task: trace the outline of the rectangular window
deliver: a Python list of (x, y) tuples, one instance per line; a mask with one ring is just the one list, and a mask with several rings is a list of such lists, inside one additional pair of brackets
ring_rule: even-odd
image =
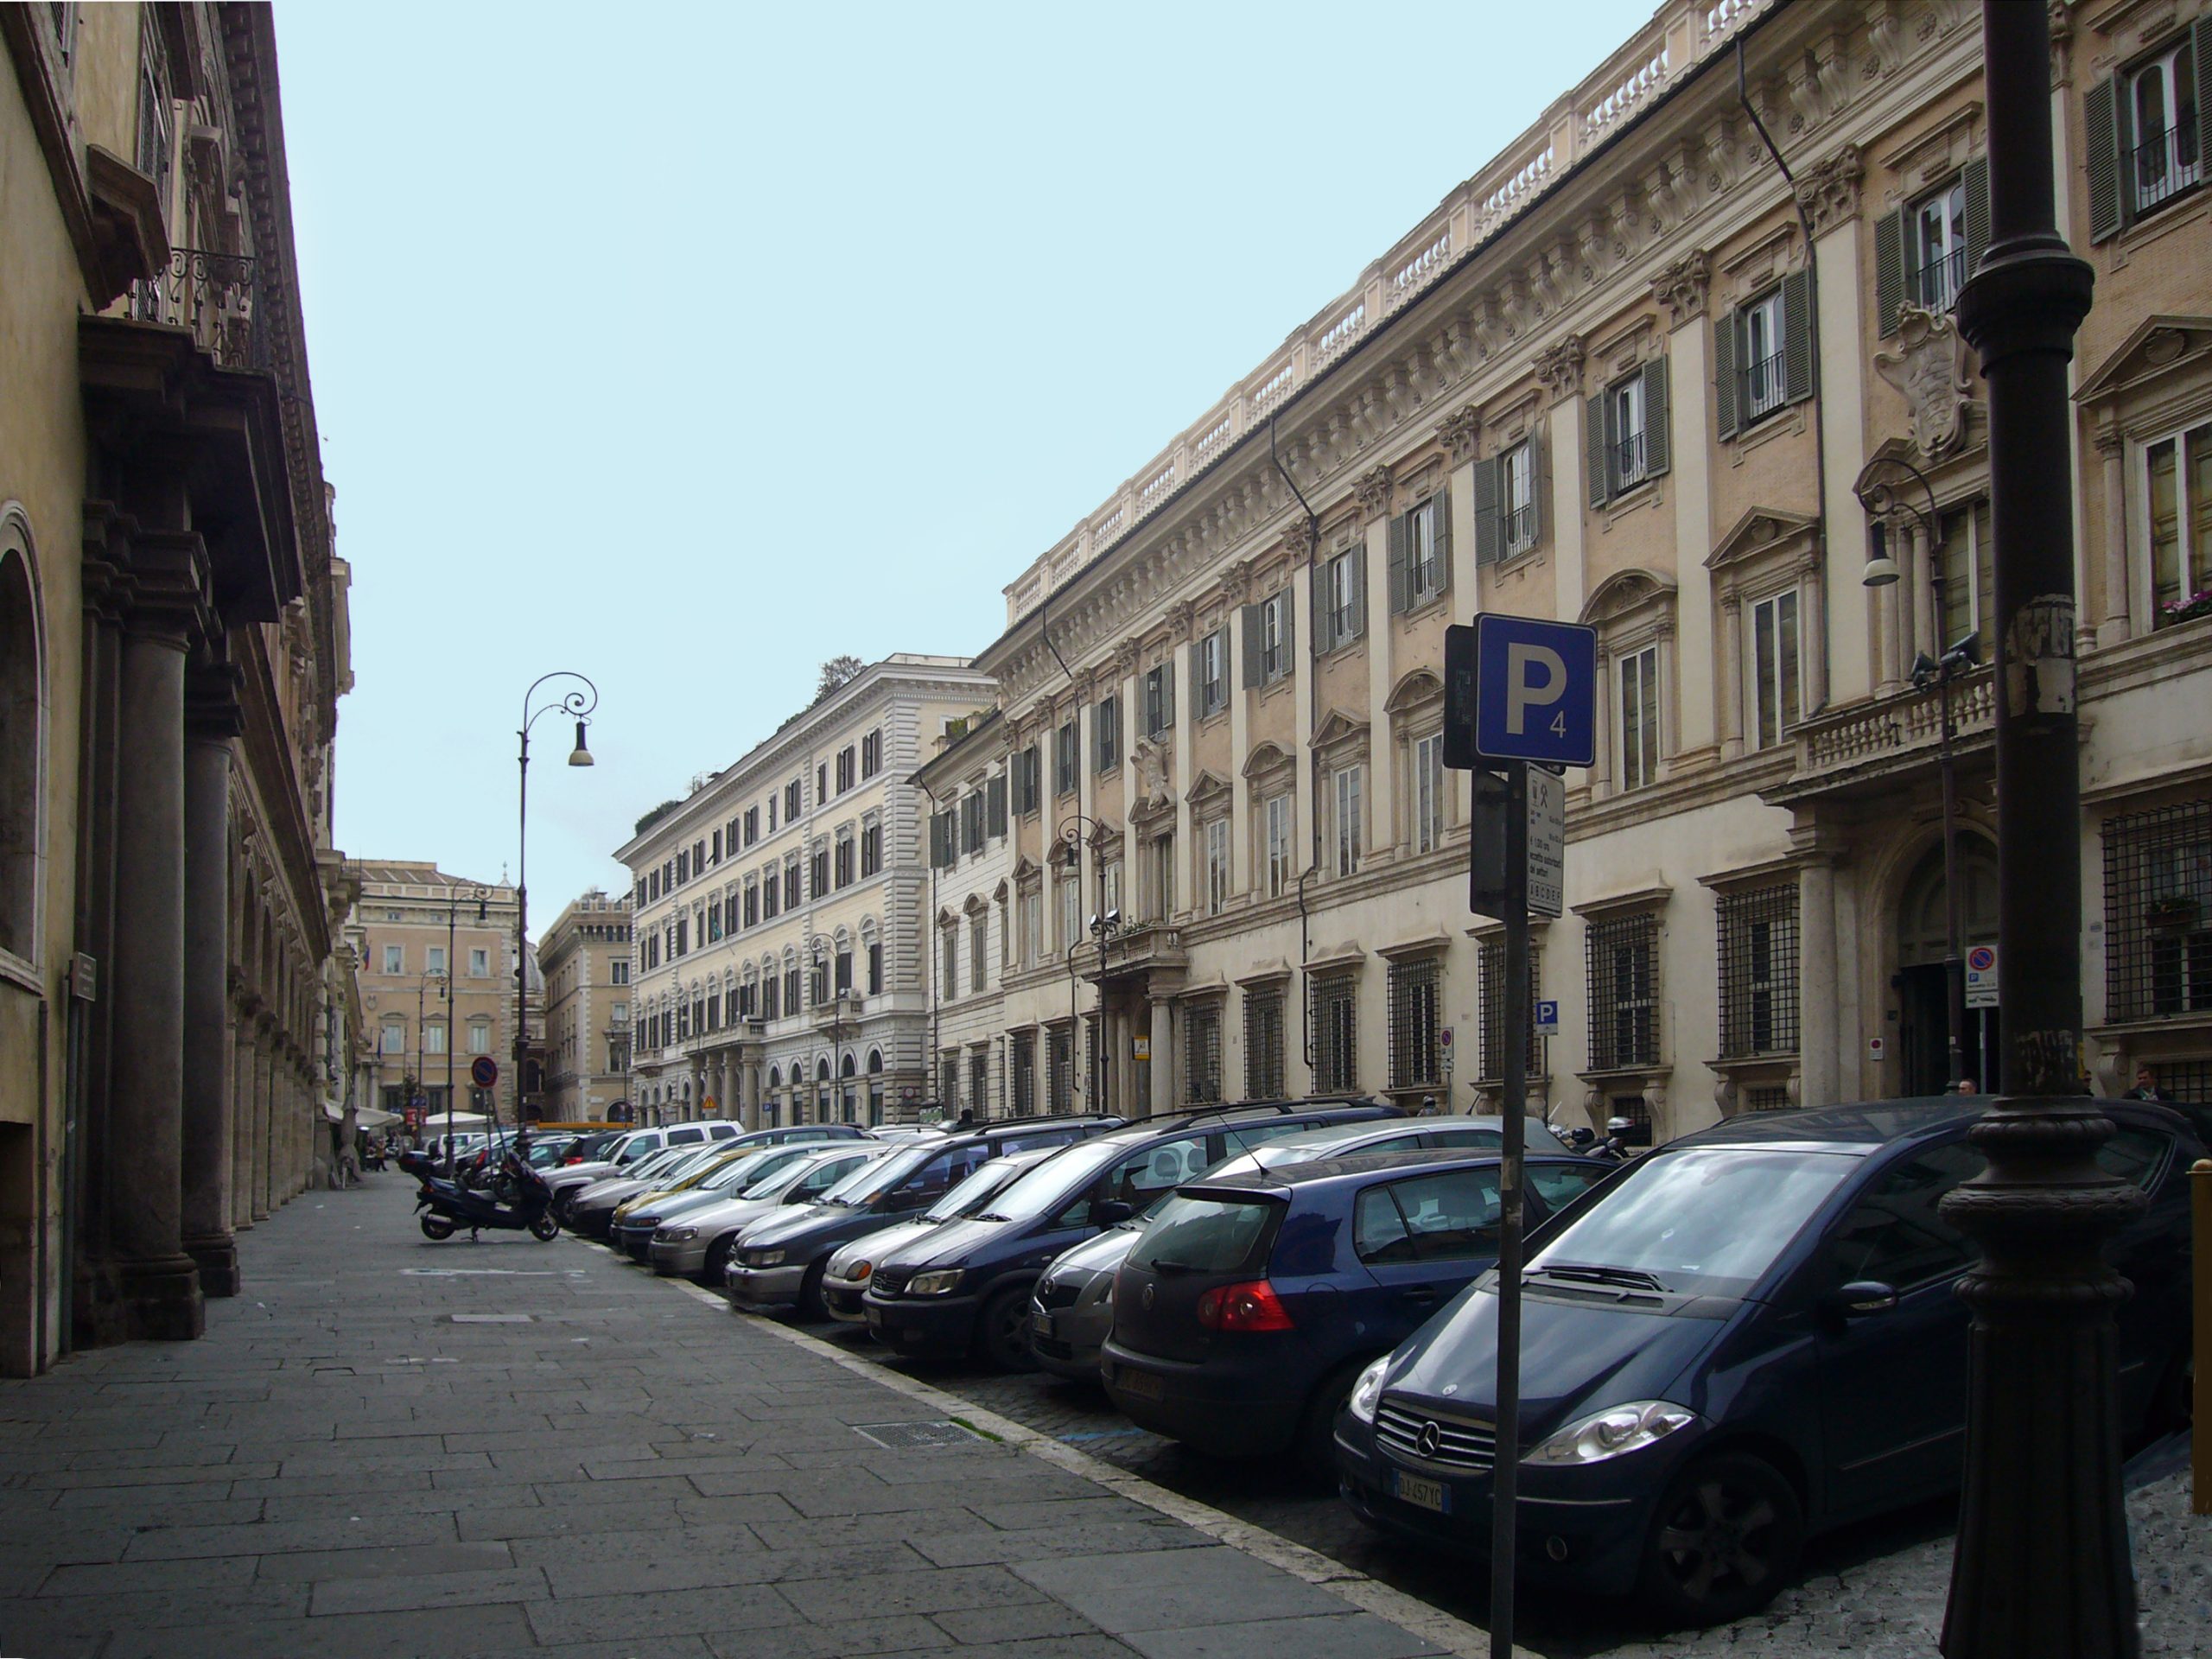
[(778, 872), (772, 867), (764, 874), (761, 893), (761, 916), (763, 920), (774, 920), (781, 912), (782, 886)]
[(766, 1020), (775, 1020), (781, 1017), (781, 996), (780, 980), (772, 973), (762, 982), (760, 987), (762, 1018)]
[(784, 817), (787, 824), (796, 823), (802, 813), (804, 782), (802, 779), (794, 779), (786, 785), (784, 793)]
[(1328, 559), (1321, 569), (1320, 632), (1323, 642), (1317, 649), (1332, 649), (1357, 639), (1363, 630), (1363, 583), (1361, 579), (1362, 551), (1355, 547)]
[(1056, 741), (1056, 793), (1063, 796), (1077, 792), (1078, 786), (1079, 732), (1077, 721), (1071, 718), (1058, 728)]
[(1721, 894), (1718, 906), (1721, 1058), (1736, 1060), (1798, 1052), (1798, 888), (1792, 882), (1742, 893)]
[(1033, 967), (1041, 964), (1045, 957), (1043, 931), (1044, 906), (1041, 888), (1033, 887), (1021, 892), (1018, 900), (1022, 944), (1022, 963)]
[(1433, 957), (1418, 961), (1395, 963), (1389, 968), (1387, 983), (1390, 1085), (1393, 1091), (1438, 1088), (1441, 1077), (1441, 963)]
[(1914, 203), (1909, 210), (1905, 225), (1905, 289), (1910, 302), (1932, 312), (1949, 312), (1967, 277), (1967, 188), (1963, 176)]
[(810, 894), (818, 899), (830, 891), (830, 851), (828, 847), (818, 847), (811, 854), (809, 860)]
[(1110, 915), (1118, 913), (1122, 908), (1122, 863), (1116, 859), (1112, 861), (1102, 861), (1099, 869), (1099, 880), (1104, 912)]
[(1609, 460), (1611, 487), (1616, 490), (1630, 488), (1647, 477), (1647, 461), (1644, 382), (1639, 373), (1615, 385), (1605, 391), (1607, 437), (1611, 446)]
[(1287, 1077), (1283, 991), (1279, 987), (1246, 989), (1243, 999), (1246, 1098), (1255, 1100), (1280, 1100), (1287, 1096)]
[(1656, 645), (1653, 645), (1624, 657), (1619, 663), (1620, 787), (1624, 791), (1645, 786), (1656, 780), (1659, 748)]
[(863, 735), (861, 747), (861, 775), (863, 779), (874, 777), (882, 767), (882, 739), (880, 732), (870, 732)]
[(471, 1022), (467, 1034), (467, 1052), (472, 1055), (488, 1054), (492, 1050), (492, 1029), (488, 1021), (477, 1020)]
[(785, 969), (783, 977), (783, 999), (787, 1014), (797, 1016), (802, 1010), (802, 991), (801, 971), (798, 966), (792, 965)]
[(1317, 1092), (1325, 1094), (1348, 1093), (1357, 1089), (1357, 988), (1353, 976), (1347, 974), (1321, 975), (1313, 980), (1312, 988), (1314, 1056), (1313, 1085)]
[(2102, 830), (2106, 905), (2107, 1020), (2114, 1022), (2170, 1018), (2212, 1011), (2212, 797), (2204, 797), (2107, 820)]
[(1268, 798), (1262, 808), (1264, 861), (1267, 873), (1267, 893), (1270, 898), (1280, 897), (1294, 884), (1296, 878), (1292, 828), (1294, 800), (1287, 792)]
[(957, 930), (949, 925), (943, 928), (941, 934), (940, 984), (942, 995), (949, 1000), (958, 995), (957, 957)]
[(836, 843), (834, 852), (834, 880), (836, 887), (842, 889), (851, 885), (855, 879), (855, 843), (850, 833), (840, 835)]
[(1770, 747), (1788, 735), (1801, 718), (1799, 664), (1798, 594), (1792, 588), (1753, 604), (1751, 613), (1753, 639), (1751, 655), (1755, 688), (1755, 733), (1758, 747)]
[(868, 993), (872, 995), (880, 995), (884, 988), (884, 961), (883, 946), (879, 941), (867, 944), (868, 976)]
[(856, 779), (856, 753), (853, 747), (848, 746), (838, 752), (836, 760), (837, 790), (841, 792), (854, 788)]
[(981, 792), (971, 792), (961, 799), (958, 808), (960, 849), (963, 855), (971, 855), (981, 851), (984, 843), (985, 798)]
[(397, 944), (387, 944), (383, 948), (383, 973), (388, 976), (396, 976), (404, 973), (404, 946)]
[(1147, 671), (1143, 684), (1145, 728), (1148, 738), (1156, 741), (1173, 729), (1176, 722), (1175, 665), (1170, 661), (1156, 665)]
[(720, 899), (709, 901), (707, 909), (706, 938), (709, 942), (719, 941), (723, 936), (722, 908)]
[(743, 841), (746, 847), (750, 847), (757, 842), (759, 832), (760, 809), (757, 804), (746, 809), (743, 819)]
[(1072, 1027), (1065, 1024), (1046, 1029), (1046, 1111), (1054, 1115), (1067, 1114), (1071, 1109), (1072, 1081)]
[(610, 982), (614, 985), (627, 985), (631, 980), (631, 963), (626, 959), (618, 958), (610, 963)]
[(863, 878), (875, 876), (882, 869), (882, 827), (880, 822), (871, 822), (863, 827), (861, 837), (861, 874)]
[(1035, 1032), (1028, 1030), (1014, 1033), (1011, 1039), (1012, 1109), (1014, 1116), (1029, 1116), (1037, 1110)]
[(2132, 156), (2121, 158), (2132, 213), (2140, 217), (2198, 184), (2202, 178), (2195, 53), (2190, 38), (2185, 35), (2180, 44), (2132, 72), (2126, 79), (2126, 128), (2132, 138)]
[(489, 976), (491, 970), (488, 948), (476, 947), (470, 950), (468, 972), (472, 977), (483, 977)]
[(675, 881), (677, 886), (685, 883), (690, 879), (690, 858), (688, 851), (680, 850), (675, 856)]
[(2212, 424), (2205, 424), (2150, 444), (2145, 448), (2150, 556), (2150, 582), (2154, 627), (2170, 625), (2201, 594), (2212, 588)]
[(1176, 906), (1175, 849), (1173, 835), (1154, 837), (1150, 842), (1146, 897), (1149, 918), (1164, 923), (1172, 918)]
[(749, 928), (757, 925), (760, 919), (760, 893), (757, 880), (748, 877), (743, 888), (742, 905), (743, 926)]
[(1787, 392), (1786, 356), (1781, 289), (1777, 289), (1742, 308), (1738, 315), (1743, 359), (1739, 372), (1743, 385), (1742, 405), (1745, 424), (1756, 421), (1783, 405)]
[(1071, 871), (1058, 882), (1059, 918), (1058, 950), (1064, 955), (1081, 938), (1083, 932), (1081, 909), (1081, 884), (1079, 873)]
[(1503, 556), (1510, 558), (1529, 550), (1535, 545), (1537, 516), (1534, 439), (1517, 443), (1501, 455), (1499, 504)]
[(1185, 1098), (1193, 1105), (1218, 1103), (1222, 1097), (1221, 1052), (1221, 1005), (1217, 1000), (1186, 1006), (1185, 1012), (1184, 1049), (1185, 1068)]
[(1418, 853), (1432, 852), (1442, 844), (1446, 825), (1446, 785), (1442, 760), (1443, 739), (1440, 732), (1417, 739), (1412, 746), (1413, 766), (1409, 785), (1412, 810), (1414, 849)]
[(1229, 634), (1224, 628), (1207, 634), (1198, 644), (1198, 715), (1202, 719), (1209, 718), (1226, 708), (1229, 677), (1228, 662)]
[(829, 764), (825, 762), (817, 763), (814, 801), (817, 807), (830, 798), (829, 776)]
[(442, 1055), (446, 1052), (446, 1028), (442, 1023), (434, 1021), (425, 1023), (422, 1029), (422, 1045), (423, 1053)]
[(1106, 773), (1116, 769), (1121, 760), (1118, 697), (1109, 696), (1098, 702), (1094, 712), (1095, 766), (1097, 772)]
[(1335, 875), (1341, 877), (1355, 874), (1358, 868), (1363, 830), (1363, 767), (1355, 766), (1339, 769), (1332, 777), (1332, 793)]
[(1294, 592), (1287, 587), (1262, 602), (1256, 608), (1257, 624), (1256, 683), (1271, 683), (1292, 672), (1293, 611)]
[(1231, 876), (1229, 818), (1212, 819), (1204, 826), (1205, 907), (1209, 917), (1223, 914), (1230, 889)]
[(447, 973), (447, 950), (445, 946), (433, 945), (426, 948), (425, 972), (431, 975), (442, 976)]
[(976, 914), (969, 921), (970, 992), (980, 993), (987, 989), (988, 950), (988, 912)]
[(405, 1051), (405, 1034), (404, 1027), (399, 1021), (391, 1020), (383, 1024), (379, 1032), (378, 1052), (384, 1054), (403, 1055)]
[[(1947, 650), (1978, 630), (1988, 642), (1994, 615), (1993, 540), (1989, 503), (1985, 500), (1943, 512), (1938, 524), (1943, 539), (1936, 552), (1942, 584), (1940, 643)], [(1991, 655), (1985, 644), (1984, 661)]]
[(803, 904), (802, 874), (801, 864), (797, 855), (787, 858), (784, 870), (784, 908), (787, 911), (796, 911)]
[(1440, 596), (1448, 586), (1448, 498), (1439, 493), (1392, 521), (1389, 532), (1390, 601), (1394, 612), (1402, 613), (1415, 609)]
[(1597, 1071), (1659, 1064), (1658, 995), (1658, 925), (1655, 915), (1641, 914), (1590, 923), (1586, 933), (1590, 1018), (1591, 1067)]
[[(1506, 1051), (1504, 1042), (1504, 946), (1502, 939), (1490, 939), (1479, 944), (1478, 955), (1478, 1081), (1494, 1082), (1502, 1079)], [(1529, 951), (1529, 982), (1523, 1035), (1523, 1064), (1526, 1077), (1539, 1077), (1547, 1071), (1535, 1024), (1535, 1004), (1541, 992), (1541, 954), (1533, 944)]]
[(767, 800), (767, 831), (772, 835), (779, 828), (779, 803), (777, 795), (772, 793)]

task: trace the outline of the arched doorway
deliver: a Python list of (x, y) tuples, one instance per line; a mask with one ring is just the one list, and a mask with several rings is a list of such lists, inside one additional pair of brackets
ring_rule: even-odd
[[(1897, 918), (1899, 1090), (1907, 1096), (1942, 1093), (1948, 1080), (1946, 957), (1947, 949), (1946, 900), (1942, 850), (1939, 842), (1923, 857), (1904, 885)], [(1980, 836), (1962, 831), (1957, 836), (1956, 856), (1960, 879), (1960, 949), (1961, 957), (1978, 944), (1995, 944), (1998, 924), (1998, 874), (1993, 847)], [(1997, 1010), (1964, 1009), (1960, 1033), (1965, 1075), (1986, 1091), (1997, 1079)]]

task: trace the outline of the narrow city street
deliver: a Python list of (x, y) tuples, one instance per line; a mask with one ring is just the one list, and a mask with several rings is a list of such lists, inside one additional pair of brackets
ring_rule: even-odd
[(777, 1656), (780, 1659), (934, 1649), (995, 1655), (1395, 1658), (1449, 1650), (1327, 1590), (1063, 1470), (944, 1421), (925, 1406), (567, 1238), (543, 1246), (519, 1234), (428, 1244), (413, 1224), (410, 1183), (392, 1175), (345, 1193), (310, 1193), (243, 1237), (244, 1294), (212, 1305), (205, 1341), (123, 1345), (79, 1357), (41, 1378), (1, 1384), (0, 1652), (34, 1659), (338, 1655)]

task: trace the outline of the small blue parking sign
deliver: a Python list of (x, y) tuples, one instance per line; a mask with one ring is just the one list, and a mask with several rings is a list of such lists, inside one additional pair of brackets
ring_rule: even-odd
[(1559, 1027), (1559, 1006), (1556, 1000), (1539, 1000), (1535, 1002), (1534, 1028), (1541, 1034), (1556, 1034)]
[(1594, 628), (1486, 612), (1476, 619), (1475, 750), (1488, 760), (1524, 760), (1587, 768), (1594, 764), (1597, 696)]

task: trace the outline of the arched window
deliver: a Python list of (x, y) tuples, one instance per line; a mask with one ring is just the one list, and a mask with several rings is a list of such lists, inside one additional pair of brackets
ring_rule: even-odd
[(0, 951), (30, 964), (37, 960), (44, 726), (42, 642), (27, 520), (18, 507), (0, 508)]

